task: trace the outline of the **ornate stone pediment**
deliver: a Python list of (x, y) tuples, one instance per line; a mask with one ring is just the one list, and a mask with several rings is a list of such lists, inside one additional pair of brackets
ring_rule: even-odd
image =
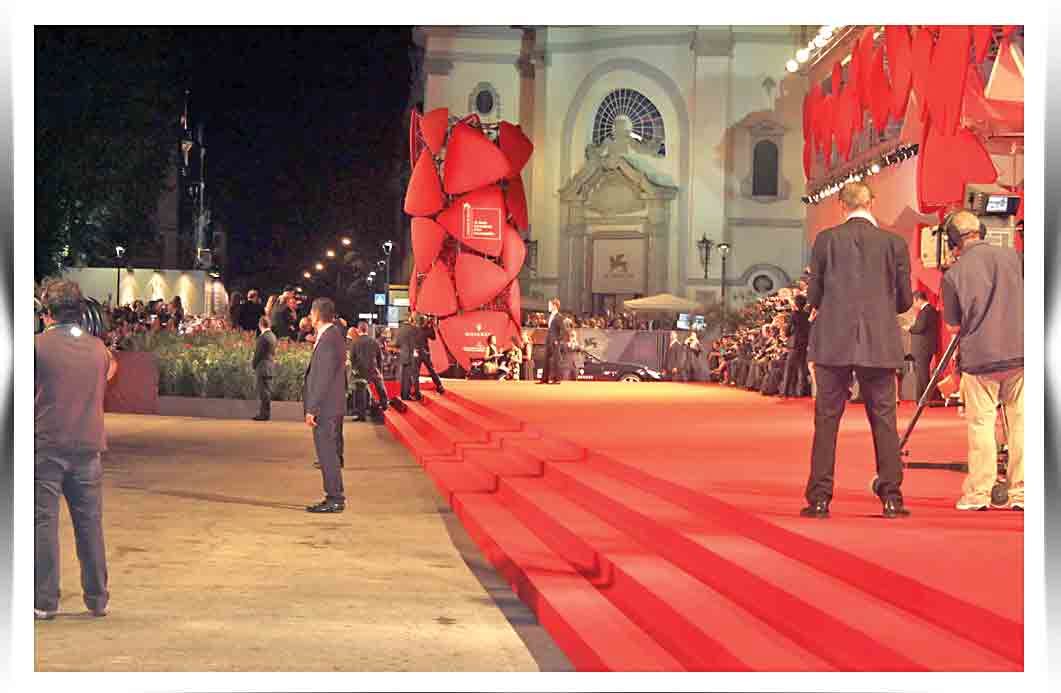
[(562, 201), (582, 205), (602, 215), (627, 214), (645, 210), (648, 200), (674, 200), (679, 188), (668, 183), (663, 175), (655, 172), (623, 143), (610, 140), (599, 147), (588, 146), (585, 166), (558, 192)]

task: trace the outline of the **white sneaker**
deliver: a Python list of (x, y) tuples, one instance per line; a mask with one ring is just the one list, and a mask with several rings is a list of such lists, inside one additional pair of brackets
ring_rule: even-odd
[(34, 612), (35, 620), (51, 620), (55, 618), (57, 612), (53, 611), (47, 611), (34, 608)]
[(955, 506), (957, 510), (964, 511), (986, 511), (990, 504), (984, 500), (970, 499), (964, 496), (959, 499)]

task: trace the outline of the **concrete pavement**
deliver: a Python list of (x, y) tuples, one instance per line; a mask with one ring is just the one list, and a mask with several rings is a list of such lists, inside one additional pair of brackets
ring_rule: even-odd
[(106, 416), (111, 450), (105, 457), (104, 518), (112, 595), (110, 616), (96, 620), (84, 614), (71, 526), (65, 508), (61, 525), (63, 563), (61, 613), (54, 621), (36, 623), (36, 667), (38, 671), (497, 671), (570, 670), (570, 665), (527, 609), (480, 556), (453, 516), (444, 510), (429, 478), (382, 426), (347, 422), (345, 427), (347, 511), (340, 515), (310, 515), (302, 509), (322, 497), (320, 472), (312, 467), (312, 438), (303, 424), (121, 415)]

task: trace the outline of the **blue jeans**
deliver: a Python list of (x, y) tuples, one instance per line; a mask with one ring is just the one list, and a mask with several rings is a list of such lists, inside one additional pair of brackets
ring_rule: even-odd
[(35, 608), (44, 611), (58, 611), (60, 595), (59, 508), (60, 497), (65, 496), (75, 532), (76, 548), (81, 570), (81, 581), (84, 603), (91, 610), (105, 610), (109, 599), (108, 580), (102, 524), (102, 466), (99, 452), (67, 452), (38, 450), (35, 454)]

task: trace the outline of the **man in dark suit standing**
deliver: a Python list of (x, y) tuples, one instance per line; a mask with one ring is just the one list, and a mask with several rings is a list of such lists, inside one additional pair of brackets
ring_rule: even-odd
[(275, 365), (274, 360), (277, 342), (277, 338), (270, 328), (270, 319), (262, 315), (259, 320), (258, 327), (261, 333), (258, 338), (254, 355), (252, 361), (252, 367), (256, 374), (257, 386), (260, 402), (259, 414), (253, 418), (257, 421), (268, 421), (271, 416), (271, 406), (272, 384), (275, 373)]
[(419, 366), (418, 345), (420, 341), (420, 332), (416, 324), (416, 314), (410, 313), (408, 320), (400, 326), (395, 340), (399, 350), (399, 371), (400, 395), (402, 400), (420, 399), (419, 386)]
[(554, 298), (547, 303), (550, 311), (547, 326), (547, 333), (545, 343), (545, 360), (542, 379), (539, 384), (559, 383), (561, 378), (560, 369), (560, 354), (564, 331), (563, 326), (563, 318), (559, 315), (560, 305), (559, 300)]
[[(386, 411), (388, 407), (388, 398), (382, 376), (382, 354), (377, 340), (368, 334), (369, 328), (369, 323), (362, 319), (357, 326), (357, 335), (353, 340), (350, 346), (350, 362), (362, 378), (375, 389), (376, 394), (381, 411)], [(357, 413), (359, 419), (365, 419), (367, 413), (362, 407), (367, 405), (367, 396), (359, 406)]]
[(319, 466), (322, 473), (325, 498), (321, 503), (307, 507), (307, 511), (315, 513), (339, 513), (346, 508), (341, 468), (343, 464), (343, 435), (342, 431), (346, 400), (346, 340), (340, 329), (334, 325), (335, 307), (331, 299), (321, 297), (313, 302), (310, 314), (316, 333), (312, 356), (305, 375), (304, 394), (305, 422), (311, 427)]
[(684, 370), (686, 362), (686, 350), (685, 346), (679, 339), (677, 332), (673, 331), (670, 334), (670, 341), (665, 354), (665, 365), (664, 369), (669, 380), (674, 381), (679, 381), (684, 380)]
[(901, 492), (902, 472), (896, 418), (896, 391), (895, 372), (903, 365), (904, 353), (896, 315), (908, 311), (912, 303), (909, 251), (906, 241), (896, 234), (881, 230), (872, 214), (872, 192), (867, 185), (857, 182), (845, 185), (838, 198), (847, 216), (845, 223), (821, 232), (814, 241), (807, 301), (814, 311), (808, 354), (816, 369), (815, 429), (811, 459), (811, 471), (805, 494), (809, 505), (800, 512), (805, 517), (828, 518), (833, 489), (837, 432), (848, 396), (853, 371), (857, 377), (873, 436), (878, 479), (877, 489), (886, 519), (907, 516)]
[(790, 320), (787, 346), (789, 350), (786, 359), (782, 390), (781, 394), (785, 397), (802, 397), (806, 390), (807, 352), (809, 340), (810, 326), (809, 317), (805, 310), (807, 302), (806, 296), (800, 294), (795, 296), (793, 300), (793, 310), (790, 315)]
[(418, 355), (418, 364), (416, 371), (418, 377), (422, 367), (426, 369), (435, 387), (436, 392), (440, 395), (444, 394), (445, 389), (435, 369), (430, 352), (430, 340), (436, 339), (436, 333), (431, 316), (422, 315), (419, 320), (417, 349)]
[[(917, 396), (919, 399), (925, 391), (930, 380), (931, 362), (937, 351), (939, 322), (939, 313), (928, 301), (926, 296), (921, 290), (913, 293), (914, 305), (918, 311), (918, 315), (909, 329), (911, 337), (911, 353), (914, 359)], [(929, 399), (939, 399), (938, 392), (933, 391)]]

